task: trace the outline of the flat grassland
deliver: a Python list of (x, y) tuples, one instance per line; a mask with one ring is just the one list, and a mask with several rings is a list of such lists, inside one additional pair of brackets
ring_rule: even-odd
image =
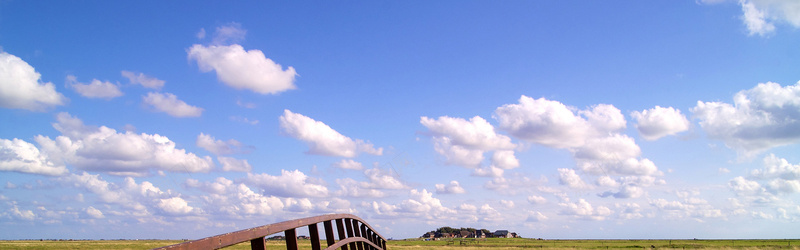
[[(800, 249), (800, 239), (778, 240), (543, 240), (520, 238), (512, 239), (483, 239), (477, 240), (471, 239), (431, 241), (424, 241), (415, 239), (403, 240), (393, 240), (387, 242), (387, 249), (415, 250), (436, 249), (471, 250), (499, 250), (529, 248), (552, 249), (698, 249)], [(178, 240), (78, 240), (74, 241), (34, 240), (14, 240), (12, 241), (0, 241), (0, 249), (139, 249), (149, 249), (183, 242)], [(285, 249), (285, 241), (267, 241), (267, 249)], [(249, 241), (224, 249), (250, 249)], [(298, 240), (300, 249), (311, 249), (309, 240)]]

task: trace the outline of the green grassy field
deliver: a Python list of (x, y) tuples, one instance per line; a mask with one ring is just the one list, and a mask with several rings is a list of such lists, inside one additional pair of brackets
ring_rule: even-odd
[[(496, 250), (530, 248), (553, 249), (648, 249), (652, 248), (661, 249), (800, 249), (800, 239), (788, 240), (542, 240), (517, 238), (512, 239), (459, 240), (447, 241), (397, 240), (387, 242), (387, 249), (416, 250), (434, 249), (483, 250)], [(0, 241), (0, 249), (147, 249), (174, 244), (182, 242), (175, 240), (109, 240), (91, 241), (87, 240), (75, 241), (43, 241), (22, 240), (18, 241)], [(267, 241), (267, 249), (285, 249), (285, 241)], [(300, 249), (311, 249), (309, 240), (299, 240)], [(249, 243), (243, 243), (226, 249), (250, 249)]]

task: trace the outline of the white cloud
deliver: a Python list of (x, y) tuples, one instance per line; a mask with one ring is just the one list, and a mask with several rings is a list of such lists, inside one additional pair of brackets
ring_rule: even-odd
[(283, 132), (297, 139), (307, 142), (310, 150), (306, 153), (313, 154), (346, 157), (350, 158), (356, 156), (359, 152), (363, 152), (375, 155), (381, 155), (383, 150), (382, 148), (375, 149), (373, 145), (360, 139), (354, 140), (341, 134), (325, 124), (300, 114), (294, 113), (288, 110), (284, 110), (284, 114), (280, 118), (280, 124)]
[(779, 158), (773, 154), (770, 154), (763, 159), (764, 168), (754, 170), (749, 174), (754, 178), (763, 179), (767, 179), (778, 178), (786, 180), (800, 180), (800, 165), (795, 165), (790, 163), (785, 159)]
[(364, 173), (370, 182), (369, 183), (369, 188), (384, 189), (408, 189), (409, 187), (407, 186), (393, 175), (392, 175), (390, 171), (377, 168), (372, 168), (364, 171)]
[(450, 138), (452, 144), (468, 147), (473, 149), (490, 150), (494, 150), (503, 149), (508, 150), (513, 149), (517, 146), (512, 144), (510, 138), (496, 133), (493, 126), (484, 119), (478, 116), (473, 117), (468, 121), (461, 118), (455, 118), (444, 116), (434, 119), (422, 116), (420, 120), (421, 124), (427, 127), (434, 136)]
[(96, 219), (101, 219), (105, 217), (101, 211), (91, 206), (90, 206), (85, 209), (86, 214), (90, 217)]
[(67, 100), (64, 96), (55, 90), (55, 85), (50, 82), (42, 83), (40, 81), (41, 75), (31, 66), (20, 58), (5, 52), (0, 52), (0, 107), (16, 109), (24, 109), (34, 111), (42, 111), (50, 107), (64, 104)]
[[(178, 196), (171, 190), (163, 191), (149, 182), (145, 181), (138, 183), (131, 177), (127, 177), (123, 179), (122, 183), (114, 183), (101, 179), (99, 175), (92, 175), (85, 172), (81, 174), (72, 174), (58, 178), (61, 182), (74, 187), (83, 189), (96, 195), (100, 202), (110, 205), (117, 205), (121, 207), (123, 211), (112, 211), (111, 215), (120, 213), (130, 216), (140, 218), (152, 218), (153, 214), (152, 211), (161, 211), (168, 215), (186, 215), (192, 212), (199, 212), (199, 210), (189, 206), (187, 202)], [(91, 218), (103, 218), (104, 216), (102, 212), (92, 207), (85, 209), (85, 211)]]
[(228, 141), (217, 140), (213, 137), (206, 134), (202, 133), (198, 135), (196, 141), (196, 145), (216, 155), (226, 155), (246, 152), (241, 149), (243, 145), (242, 143), (236, 140), (232, 139), (226, 140)]
[(587, 140), (585, 144), (579, 148), (573, 149), (575, 159), (577, 163), (577, 169), (589, 174), (598, 175), (662, 175), (653, 162), (648, 159), (640, 159), (641, 150), (636, 144), (633, 139), (626, 135), (614, 134), (606, 137), (594, 138)]
[(372, 201), (372, 211), (379, 215), (395, 217), (399, 216), (403, 217), (412, 216), (419, 218), (430, 220), (440, 220), (450, 218), (455, 214), (455, 210), (443, 206), (438, 198), (433, 198), (432, 193), (424, 189), (421, 192), (416, 189), (412, 189), (409, 195), (409, 199), (404, 200), (398, 204), (394, 205), (388, 204), (384, 202), (380, 202)]
[(340, 161), (332, 164), (332, 166), (343, 169), (358, 170), (363, 170), (364, 168), (362, 164), (351, 159), (343, 159)]
[(782, 87), (778, 83), (769, 82), (760, 83), (754, 88), (738, 92), (734, 97), (734, 104), (719, 102), (706, 102), (698, 101), (697, 106), (692, 109), (694, 116), (700, 119), (700, 124), (710, 138), (723, 141), (725, 145), (737, 151), (740, 156), (751, 157), (771, 148), (800, 142), (800, 117), (800, 82), (790, 86)]
[(492, 158), (492, 165), (504, 169), (512, 169), (518, 167), (520, 164), (518, 159), (514, 156), (514, 151), (508, 150), (500, 150), (494, 152)]
[(56, 176), (68, 173), (67, 169), (64, 165), (55, 163), (48, 158), (46, 154), (44, 154), (32, 144), (20, 139), (15, 138), (12, 140), (0, 139), (0, 171), (10, 171), (23, 173), (47, 175)]
[(547, 201), (544, 197), (535, 195), (532, 195), (527, 197), (528, 202), (535, 205), (542, 204), (546, 203)]
[(151, 92), (146, 95), (148, 96), (143, 96), (144, 103), (154, 107), (157, 111), (164, 112), (174, 117), (200, 117), (204, 109), (198, 107), (189, 105), (183, 101), (178, 99), (174, 94), (168, 93), (161, 93)]
[(160, 89), (165, 85), (165, 81), (146, 75), (142, 73), (137, 73), (123, 70), (121, 73), (122, 76), (128, 78), (131, 84), (137, 84), (141, 85), (146, 88), (155, 89)]
[(604, 206), (597, 206), (596, 208), (589, 203), (583, 199), (579, 199), (579, 201), (575, 203), (558, 203), (563, 208), (560, 212), (560, 214), (573, 216), (577, 218), (589, 220), (605, 220), (607, 216), (613, 214), (613, 211), (608, 208)]
[(202, 72), (216, 71), (218, 80), (235, 89), (247, 89), (260, 94), (275, 94), (296, 88), (294, 84), (296, 73), (294, 67), (289, 67), (284, 71), (281, 66), (265, 56), (263, 52), (259, 50), (253, 50), (245, 51), (242, 46), (235, 44), (227, 46), (219, 45), (206, 46), (195, 44), (187, 51), (189, 60), (197, 60), (199, 68)]
[(82, 121), (66, 113), (59, 113), (53, 127), (63, 134), (54, 139), (40, 135), (35, 137), (41, 151), (45, 152), (53, 162), (64, 162), (80, 169), (86, 170), (107, 172), (112, 174), (133, 175), (140, 175), (146, 173), (150, 170), (159, 170), (175, 172), (208, 172), (214, 167), (213, 160), (209, 157), (199, 157), (192, 153), (187, 153), (182, 149), (177, 149), (176, 144), (164, 136), (156, 134), (136, 134), (131, 132), (119, 133), (115, 130), (104, 126), (98, 128), (84, 125)]
[(561, 185), (565, 185), (571, 188), (578, 189), (586, 189), (592, 187), (587, 184), (582, 180), (580, 176), (576, 174), (573, 169), (558, 168), (559, 176), (559, 182)]
[(66, 79), (66, 84), (73, 89), (82, 96), (89, 98), (95, 98), (110, 99), (121, 96), (123, 95), (118, 86), (108, 81), (105, 82), (95, 79), (94, 78), (90, 84), (86, 84), (78, 82), (76, 77), (72, 75), (68, 75)]
[(615, 132), (625, 128), (625, 120), (620, 111), (611, 105), (602, 104), (594, 106), (591, 110), (576, 111), (574, 107), (569, 107), (557, 101), (551, 101), (544, 98), (535, 99), (522, 95), (518, 104), (506, 104), (496, 109), (494, 117), (500, 122), (499, 127), (517, 138), (555, 148), (568, 148), (582, 146), (588, 138)]
[(446, 161), (446, 164), (456, 165), (468, 167), (476, 167), (480, 165), (484, 158), (484, 151), (479, 149), (472, 149), (459, 145), (454, 145), (449, 137), (433, 137), (434, 144), (434, 148), (436, 152), (445, 157)]
[(247, 160), (243, 159), (238, 159), (230, 157), (218, 156), (217, 159), (222, 166), (222, 171), (248, 172), (252, 171), (253, 167), (249, 164)]
[(779, 158), (772, 154), (770, 154), (763, 159), (764, 168), (752, 170), (748, 178), (740, 176), (733, 179), (729, 182), (730, 189), (740, 196), (747, 196), (762, 200), (770, 200), (774, 199), (774, 195), (783, 194), (791, 194), (800, 192), (800, 165), (791, 164), (785, 159)]
[(462, 194), (467, 192), (460, 186), (460, 185), (458, 181), (453, 180), (448, 184), (447, 185), (443, 184), (435, 184), (436, 192), (438, 194)]
[(302, 172), (298, 170), (291, 171), (281, 170), (281, 176), (273, 176), (265, 173), (261, 174), (254, 174), (248, 173), (245, 181), (263, 189), (265, 193), (282, 197), (326, 197), (329, 193), (327, 187), (318, 180), (307, 176)]
[(668, 135), (674, 135), (689, 129), (689, 122), (683, 114), (677, 109), (671, 107), (665, 108), (657, 106), (655, 108), (641, 111), (635, 111), (630, 114), (637, 122), (636, 128), (645, 140), (655, 140)]
[(532, 211), (528, 213), (528, 216), (526, 220), (528, 222), (538, 222), (543, 221), (548, 219), (549, 218), (540, 212), (536, 211)]
[(195, 208), (188, 205), (188, 203), (183, 199), (179, 197), (170, 197), (172, 198), (160, 199), (156, 206), (164, 212), (171, 215), (187, 215), (193, 212)]
[(485, 177), (502, 177), (504, 170), (500, 168), (498, 168), (494, 166), (487, 166), (489, 167), (485, 167), (475, 168), (471, 174), (472, 176)]
[(496, 133), (493, 126), (484, 119), (478, 116), (473, 117), (469, 121), (461, 118), (455, 118), (444, 116), (434, 119), (422, 116), (420, 122), (423, 126), (427, 127), (433, 137), (434, 145), (436, 151), (446, 158), (447, 164), (458, 165), (473, 168), (479, 166), (483, 160), (485, 151), (499, 150), (504, 152), (498, 154), (497, 151), (492, 159), (503, 165), (497, 165), (503, 168), (513, 168), (519, 166), (511, 150), (518, 147), (511, 142), (511, 139), (507, 136)]
[(618, 210), (622, 210), (618, 213), (618, 216), (622, 219), (626, 219), (626, 220), (643, 218), (645, 216), (641, 214), (641, 208), (638, 204), (634, 203), (627, 203), (623, 204), (615, 204), (615, 206)]
[(201, 197), (206, 205), (204, 210), (212, 214), (224, 215), (236, 218), (249, 218), (253, 216), (257, 216), (274, 215), (284, 209), (284, 203), (278, 198), (274, 196), (266, 196), (256, 193), (244, 184), (240, 183), (236, 185), (234, 182), (223, 177), (219, 177), (213, 182), (202, 182), (191, 179), (187, 180), (186, 186), (199, 189), (210, 193)]
[(747, 27), (749, 35), (753, 35), (757, 34), (761, 36), (764, 36), (771, 33), (775, 31), (775, 26), (770, 22), (766, 20), (766, 16), (765, 12), (757, 8), (753, 2), (744, 0), (740, 0), (741, 5), (743, 14), (741, 18)]

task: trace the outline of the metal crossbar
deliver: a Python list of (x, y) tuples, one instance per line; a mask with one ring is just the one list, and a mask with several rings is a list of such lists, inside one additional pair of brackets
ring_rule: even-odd
[[(284, 231), (287, 249), (292, 250), (298, 249), (295, 229), (307, 226), (310, 234), (312, 250), (321, 250), (318, 224), (322, 222), (327, 246), (325, 250), (339, 249), (346, 250), (386, 250), (386, 238), (375, 231), (373, 227), (357, 216), (349, 214), (330, 214), (287, 221), (246, 229), (163, 247), (155, 249), (218, 249), (244, 242), (250, 241), (251, 249), (266, 250), (264, 237)], [(334, 239), (334, 220), (339, 240)]]

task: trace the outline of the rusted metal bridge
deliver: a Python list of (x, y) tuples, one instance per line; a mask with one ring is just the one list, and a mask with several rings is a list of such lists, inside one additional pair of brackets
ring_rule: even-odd
[[(266, 250), (265, 237), (277, 233), (284, 232), (287, 250), (298, 250), (296, 229), (307, 226), (309, 231), (312, 250), (322, 250), (318, 226), (319, 222), (323, 224), (325, 238), (327, 245), (326, 250), (338, 249), (347, 250), (386, 250), (386, 239), (360, 218), (350, 214), (330, 214), (281, 222), (252, 228), (218, 235), (159, 248), (155, 249), (218, 249), (244, 242), (249, 241), (253, 250)], [(339, 241), (334, 237), (334, 222)]]

